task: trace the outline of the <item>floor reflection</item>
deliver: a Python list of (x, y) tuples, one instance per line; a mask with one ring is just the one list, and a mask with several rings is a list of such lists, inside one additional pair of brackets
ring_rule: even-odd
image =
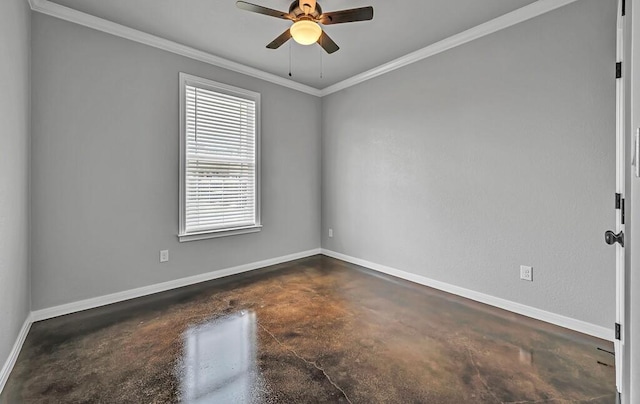
[(182, 401), (188, 403), (246, 403), (259, 401), (255, 394), (257, 381), (256, 352), (256, 314), (251, 311), (240, 311), (240, 312), (214, 320), (208, 323), (189, 328), (184, 334), (184, 358), (180, 368)]

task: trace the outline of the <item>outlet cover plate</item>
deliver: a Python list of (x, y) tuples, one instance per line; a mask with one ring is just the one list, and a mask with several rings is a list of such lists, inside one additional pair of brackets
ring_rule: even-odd
[(170, 261), (169, 260), (169, 250), (161, 250), (160, 253), (160, 261), (161, 263)]
[(528, 281), (533, 281), (533, 269), (531, 266), (527, 266), (521, 265), (520, 268), (520, 279)]

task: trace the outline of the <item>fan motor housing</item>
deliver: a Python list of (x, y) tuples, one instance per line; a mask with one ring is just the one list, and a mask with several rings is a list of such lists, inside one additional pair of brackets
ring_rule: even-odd
[[(289, 10), (289, 14), (294, 15), (297, 19), (306, 16), (305, 12), (300, 6), (300, 0), (296, 0), (291, 3)], [(316, 2), (315, 10), (311, 14), (307, 15), (313, 19), (318, 19), (322, 14), (322, 10), (320, 4)]]

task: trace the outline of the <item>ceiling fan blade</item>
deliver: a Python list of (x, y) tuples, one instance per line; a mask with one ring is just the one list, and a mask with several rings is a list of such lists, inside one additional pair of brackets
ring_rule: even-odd
[(237, 1), (236, 4), (237, 7), (244, 10), (253, 12), (278, 18), (290, 20), (293, 18), (288, 13), (257, 5), (243, 1)]
[(365, 21), (373, 19), (373, 7), (369, 6), (367, 7), (330, 12), (322, 14), (319, 18), (319, 22), (325, 25), (353, 22), (361, 21)]
[(339, 50), (339, 46), (323, 31), (320, 37), (317, 42), (328, 54), (331, 54)]
[(277, 49), (291, 38), (290, 30), (288, 29), (270, 43), (266, 46), (267, 48), (272, 49)]

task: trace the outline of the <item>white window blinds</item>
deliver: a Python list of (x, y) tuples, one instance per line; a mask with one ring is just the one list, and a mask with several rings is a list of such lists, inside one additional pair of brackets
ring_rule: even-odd
[(181, 235), (246, 228), (259, 225), (257, 192), (258, 186), (257, 163), (257, 115), (259, 100), (259, 95), (211, 82), (206, 84), (186, 79), (184, 83), (183, 117), (184, 149), (183, 207), (181, 229)]

